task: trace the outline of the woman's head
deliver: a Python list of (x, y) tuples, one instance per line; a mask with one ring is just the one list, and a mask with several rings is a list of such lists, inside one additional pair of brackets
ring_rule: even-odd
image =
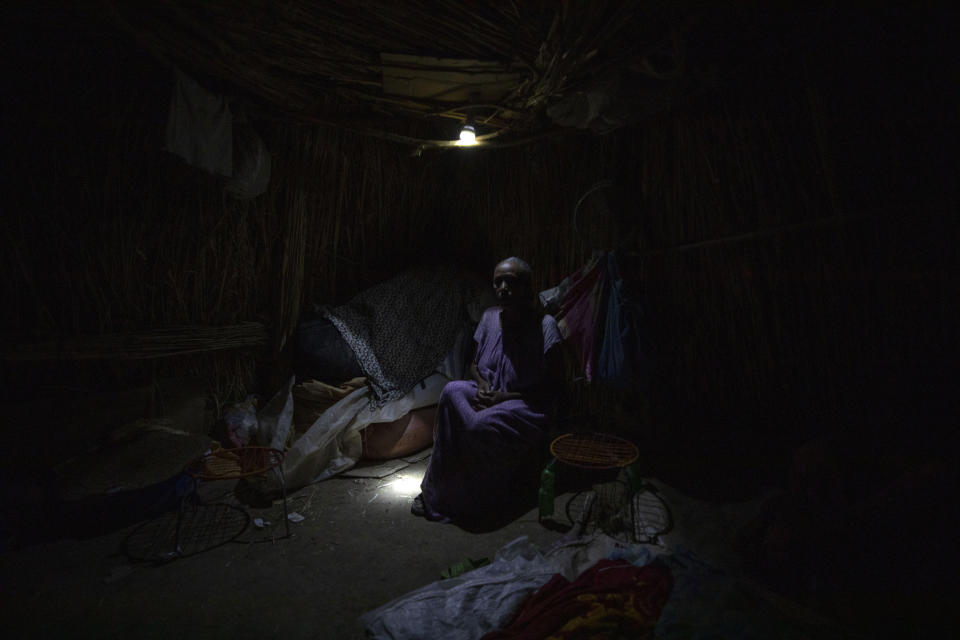
[(510, 257), (497, 264), (494, 271), (493, 280), (494, 292), (499, 303), (504, 306), (510, 306), (520, 303), (528, 303), (532, 301), (533, 291), (530, 265), (518, 257)]

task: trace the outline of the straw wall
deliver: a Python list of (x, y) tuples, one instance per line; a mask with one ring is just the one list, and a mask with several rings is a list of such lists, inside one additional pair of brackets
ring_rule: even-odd
[[(584, 262), (592, 248), (620, 248), (629, 289), (644, 305), (656, 366), (652, 386), (623, 395), (606, 394), (589, 393), (583, 401), (621, 420), (604, 426), (641, 434), (664, 431), (674, 440), (720, 442), (723, 448), (772, 442), (786, 450), (816, 433), (875, 423), (878, 430), (912, 412), (916, 422), (943, 421), (958, 335), (949, 317), (958, 310), (956, 229), (955, 190), (942, 163), (950, 160), (935, 133), (948, 112), (932, 105), (919, 122), (903, 122), (912, 111), (904, 104), (891, 103), (887, 88), (860, 59), (843, 69), (829, 68), (836, 60), (813, 56), (769, 61), (768, 77), (716, 88), (639, 127), (603, 137), (576, 136), (515, 149), (457, 154), (455, 180), (444, 184), (445, 232), (460, 246), (486, 249), (489, 264), (503, 255), (520, 254), (532, 261), (541, 286), (550, 286)], [(864, 106), (866, 88), (874, 86), (874, 105)]]
[[(941, 240), (955, 227), (940, 215), (952, 195), (900, 182), (893, 200), (870, 194), (890, 187), (891, 171), (870, 155), (866, 135), (841, 138), (858, 116), (799, 60), (774, 82), (729, 86), (691, 98), (640, 126), (602, 137), (579, 132), (517, 148), (428, 150), (416, 157), (404, 146), (333, 129), (267, 121), (256, 123), (274, 157), (270, 191), (247, 203), (225, 198), (217, 181), (161, 151), (170, 71), (150, 60), (114, 55), (129, 45), (91, 34), (100, 45), (75, 69), (58, 67), (70, 56), (54, 51), (37, 67), (44, 80), (23, 82), (36, 99), (14, 112), (16, 171), (7, 174), (8, 214), (1, 218), (5, 351), (22, 355), (5, 361), (4, 386), (8, 401), (41, 388), (119, 387), (190, 372), (204, 376), (217, 406), (251, 392), (268, 393), (287, 373), (291, 332), (300, 313), (311, 303), (334, 304), (409, 265), (451, 261), (486, 275), (498, 259), (519, 254), (533, 264), (537, 288), (550, 287), (582, 264), (594, 248), (620, 248), (628, 287), (644, 306), (649, 341), (656, 347), (652, 386), (606, 396), (579, 383), (571, 385), (578, 401), (619, 419), (603, 426), (637, 434), (666, 429), (671, 437), (694, 439), (742, 431), (767, 437), (788, 427), (798, 438), (826, 416), (868, 403), (867, 389), (896, 389), (903, 371), (955, 338), (957, 252)], [(174, 327), (239, 327), (260, 327), (233, 343), (190, 355), (146, 358), (142, 351), (118, 355), (111, 343), (133, 344)], [(40, 344), (96, 345), (104, 348), (103, 359), (38, 356)], [(899, 132), (892, 124), (882, 133), (892, 140)]]

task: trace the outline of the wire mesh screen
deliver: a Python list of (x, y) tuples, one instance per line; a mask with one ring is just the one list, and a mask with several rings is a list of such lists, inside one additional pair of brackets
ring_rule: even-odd
[(184, 505), (179, 511), (171, 511), (157, 518), (144, 523), (132, 531), (123, 542), (123, 553), (133, 561), (163, 562), (194, 555), (220, 546), (236, 539), (247, 529), (251, 518), (245, 510), (229, 504), (191, 504)]
[(592, 489), (573, 494), (564, 509), (576, 535), (590, 534), (598, 530), (623, 541), (658, 544), (660, 536), (672, 529), (672, 517), (668, 505), (652, 485), (645, 484), (633, 492), (625, 481), (616, 481), (593, 485)]

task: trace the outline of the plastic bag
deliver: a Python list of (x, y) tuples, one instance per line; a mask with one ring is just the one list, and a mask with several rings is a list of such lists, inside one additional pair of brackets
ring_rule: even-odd
[(234, 404), (226, 412), (224, 418), (226, 424), (228, 437), (234, 447), (240, 447), (248, 445), (252, 437), (259, 430), (259, 424), (257, 416), (257, 396), (250, 395), (242, 402)]

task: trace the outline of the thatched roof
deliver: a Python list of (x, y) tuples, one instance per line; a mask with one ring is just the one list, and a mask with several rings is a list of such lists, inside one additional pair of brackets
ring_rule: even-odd
[[(556, 1), (481, 0), (468, 2), (433, 0), (294, 1), (275, 3), (258, 0), (212, 0), (201, 2), (108, 3), (107, 18), (157, 58), (250, 99), (252, 107), (266, 114), (308, 123), (324, 123), (400, 141), (432, 146), (448, 145), (468, 115), (476, 119), (480, 140), (503, 145), (578, 129), (606, 132), (665, 109), (678, 91), (694, 90), (719, 55), (718, 42), (728, 49), (751, 39), (757, 45), (757, 13), (726, 5), (721, 18), (690, 6), (658, 0)], [(750, 55), (764, 55), (761, 47)]]

